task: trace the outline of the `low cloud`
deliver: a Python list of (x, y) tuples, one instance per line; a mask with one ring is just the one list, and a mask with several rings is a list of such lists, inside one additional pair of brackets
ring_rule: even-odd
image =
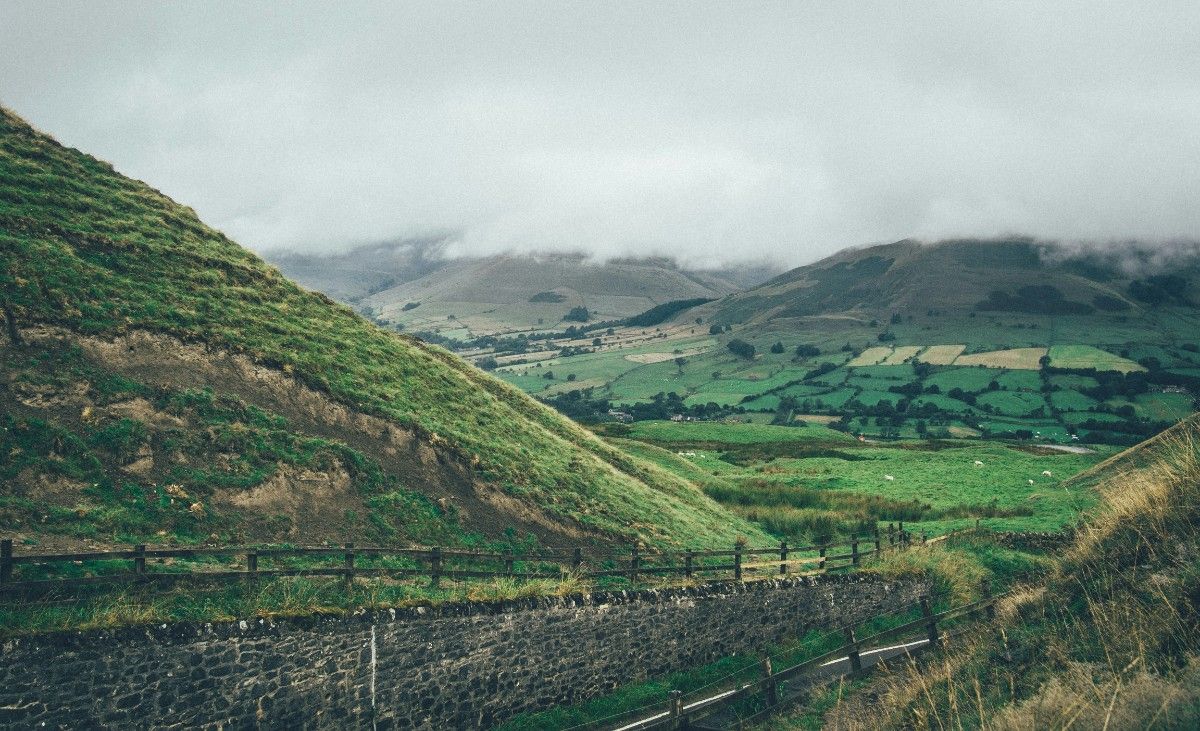
[(271, 5), (6, 2), (0, 12), (9, 52), (0, 58), (0, 101), (65, 142), (98, 155), (197, 209), (204, 218), (251, 248), (332, 251), (371, 241), (445, 236), (450, 254), (485, 254), (508, 250), (584, 250), (598, 257), (663, 254), (694, 266), (767, 257), (795, 265), (864, 241), (1020, 234), (1059, 240), (1137, 240), (1149, 245), (1200, 237), (1200, 166), (1200, 6), (1190, 2), (1143, 5), (930, 3), (902, 8), (889, 3), (663, 4), (480, 3)]

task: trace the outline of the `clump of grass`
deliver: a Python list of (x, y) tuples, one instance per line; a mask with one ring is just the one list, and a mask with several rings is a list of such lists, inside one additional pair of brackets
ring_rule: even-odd
[(916, 501), (900, 501), (872, 494), (835, 490), (827, 490), (789, 485), (764, 479), (749, 479), (734, 485), (713, 484), (705, 486), (705, 492), (719, 502), (728, 505), (821, 509), (841, 512), (852, 516), (859, 515), (877, 520), (914, 521), (919, 520), (931, 509), (930, 505)]

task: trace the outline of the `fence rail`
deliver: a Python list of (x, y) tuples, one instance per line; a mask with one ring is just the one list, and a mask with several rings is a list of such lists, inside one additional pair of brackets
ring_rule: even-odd
[[(533, 579), (572, 575), (584, 578), (662, 576), (744, 579), (747, 574), (768, 575), (810, 574), (857, 567), (864, 559), (910, 545), (916, 538), (900, 524), (898, 529), (890, 524), (886, 530), (844, 541), (792, 547), (785, 541), (770, 547), (750, 547), (739, 544), (730, 549), (702, 550), (649, 550), (635, 545), (627, 551), (600, 551), (583, 546), (540, 550), (529, 553), (494, 552), (428, 547), (357, 546), (351, 542), (340, 546), (240, 546), (185, 548), (174, 547), (154, 548), (139, 543), (126, 550), (41, 554), (14, 554), (12, 539), (0, 539), (0, 594), (26, 590), (112, 583), (173, 582), (188, 579), (215, 580), (241, 580), (288, 576), (340, 576), (350, 583), (357, 577), (428, 577), (434, 585), (444, 579), (498, 578)], [(149, 570), (147, 565), (164, 564), (169, 559), (190, 559), (202, 562), (174, 567), (170, 570)], [(82, 566), (88, 562), (129, 562), (127, 566)], [(59, 575), (68, 565), (78, 574), (80, 567), (90, 575)], [(288, 565), (305, 562), (310, 564), (325, 560), (326, 565)]]
[[(887, 651), (894, 655), (908, 655), (921, 650), (938, 648), (949, 636), (944, 627), (947, 622), (983, 614), (989, 621), (995, 617), (995, 604), (1006, 594), (992, 595), (990, 584), (986, 579), (980, 586), (981, 600), (933, 613), (929, 596), (922, 596), (916, 604), (921, 610), (920, 618), (859, 638), (856, 631), (869, 623), (895, 613), (891, 612), (839, 628), (845, 642), (836, 648), (781, 670), (774, 670), (769, 656), (759, 663), (759, 677), (748, 681), (739, 681), (684, 704), (682, 691), (674, 690), (661, 702), (572, 728), (572, 731), (631, 731), (647, 729), (674, 729), (703, 728), (703, 721), (715, 717), (735, 704), (754, 698), (759, 700), (756, 709), (738, 719), (742, 723), (768, 716), (805, 695), (803, 690), (793, 693), (791, 699), (785, 698), (785, 682), (811, 678), (825, 668), (839, 664), (832, 672), (826, 672), (825, 677), (856, 677), (870, 670), (871, 665), (863, 665), (863, 656)], [(899, 638), (910, 640), (890, 647), (880, 646), (885, 641), (896, 642)]]

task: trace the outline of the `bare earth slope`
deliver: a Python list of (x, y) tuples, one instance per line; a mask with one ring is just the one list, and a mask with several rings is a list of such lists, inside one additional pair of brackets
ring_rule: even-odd
[[(580, 532), (612, 539), (640, 538), (655, 543), (727, 543), (740, 533), (761, 541), (767, 537), (704, 497), (693, 485), (614, 448), (512, 388), (439, 349), (381, 330), (321, 295), (302, 290), (252, 254), (200, 222), (193, 213), (145, 185), (117, 174), (108, 164), (60, 145), (5, 110), (0, 117), (0, 302), (16, 334), (49, 325), (77, 340), (86, 353), (152, 382), (229, 390), (284, 414), (296, 428), (322, 434), (321, 420), (305, 420), (305, 403), (319, 397), (346, 410), (346, 417), (382, 442), (394, 439), (423, 455), (407, 489), (469, 496), (475, 505), (504, 506), (487, 515), (467, 509), (465, 515), (493, 533), (496, 521), (523, 515), (523, 525), (540, 524), (563, 536)], [(195, 347), (179, 349), (167, 337)], [(400, 435), (383, 437), (384, 426)]]

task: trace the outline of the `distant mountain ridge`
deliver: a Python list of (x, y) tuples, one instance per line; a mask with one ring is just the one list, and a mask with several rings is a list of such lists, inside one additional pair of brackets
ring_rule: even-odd
[(717, 308), (716, 320), (725, 323), (752, 323), (771, 319), (857, 312), (878, 315), (894, 312), (1012, 312), (1083, 315), (1108, 312), (1136, 313), (1160, 304), (1192, 306), (1199, 301), (1200, 255), (1182, 247), (1171, 265), (1155, 264), (1155, 249), (1133, 246), (1120, 249), (1070, 250), (1028, 239), (1001, 240), (954, 240), (927, 244), (909, 240), (857, 249), (848, 249), (813, 264), (793, 269), (763, 284), (727, 298)]

